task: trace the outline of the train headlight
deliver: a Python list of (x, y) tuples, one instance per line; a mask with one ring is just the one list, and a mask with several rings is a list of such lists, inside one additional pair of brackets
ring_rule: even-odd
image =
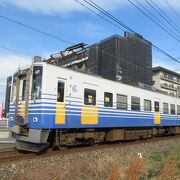
[(38, 118), (36, 117), (34, 117), (33, 120), (34, 123), (37, 123), (38, 122)]

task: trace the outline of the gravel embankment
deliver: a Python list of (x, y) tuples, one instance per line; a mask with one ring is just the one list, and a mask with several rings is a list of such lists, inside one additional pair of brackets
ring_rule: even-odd
[(56, 156), (47, 158), (28, 160), (14, 163), (6, 164), (0, 164), (0, 179), (40, 179), (38, 180), (45, 179), (103, 179), (107, 179), (107, 178), (112, 170), (118, 167), (120, 172), (123, 168), (127, 168), (132, 160), (139, 157), (138, 153), (142, 153), (142, 158), (146, 159), (147, 156), (154, 152), (159, 152), (171, 149), (175, 146), (180, 146), (180, 140), (178, 139), (169, 140), (165, 140), (154, 142), (129, 145), (123, 145), (119, 147), (103, 149), (90, 152), (84, 152), (73, 154), (69, 154), (62, 156)]

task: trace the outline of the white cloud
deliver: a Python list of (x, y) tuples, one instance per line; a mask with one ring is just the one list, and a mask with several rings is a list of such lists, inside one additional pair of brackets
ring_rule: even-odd
[[(7, 5), (10, 4), (27, 10), (35, 13), (52, 14), (61, 14), (68, 13), (74, 11), (82, 11), (87, 10), (79, 4), (74, 0), (1, 0), (1, 4)], [(105, 0), (95, 0), (93, 1), (100, 5), (104, 8), (109, 10), (113, 10), (127, 5), (130, 6), (132, 5), (126, 0), (115, 0), (111, 1)], [(166, 0), (176, 9), (180, 9), (180, 1), (178, 0)], [(158, 0), (155, 2), (159, 4), (159, 5), (164, 7), (167, 8), (167, 6), (162, 0)], [(142, 3), (145, 3), (145, 1), (143, 0), (138, 0)], [(84, 3), (84, 1), (80, 0), (78, 1), (80, 1)]]
[[(12, 75), (18, 68), (19, 67), (25, 66), (26, 65), (30, 63), (31, 63), (32, 60), (29, 58), (22, 57), (15, 55), (6, 55), (2, 54), (4, 55), (0, 55), (0, 85), (1, 85), (5, 86), (6, 84), (6, 79), (7, 77)], [(6, 89), (4, 87), (0, 87), (0, 105), (3, 101), (4, 103), (5, 97), (5, 93)]]
[(153, 59), (153, 67), (161, 66), (170, 70), (176, 70), (177, 68), (177, 63), (175, 63), (175, 62), (171, 60), (167, 61), (164, 59), (155, 59), (157, 58)]

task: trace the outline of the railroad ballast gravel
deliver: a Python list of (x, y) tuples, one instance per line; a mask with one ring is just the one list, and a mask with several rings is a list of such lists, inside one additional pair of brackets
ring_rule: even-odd
[(154, 152), (160, 152), (171, 149), (176, 146), (180, 145), (180, 139), (171, 139), (146, 143), (146, 142), (138, 144), (134, 144), (130, 145), (126, 144), (121, 146), (112, 148), (108, 148), (92, 151), (75, 153), (71, 154), (66, 154), (62, 156), (57, 155), (52, 157), (40, 158), (29, 160), (27, 160), (5, 164), (0, 164), (0, 175), (1, 179), (35, 179), (33, 178), (42, 179), (51, 179), (49, 178), (56, 179), (77, 179), (81, 178), (90, 179), (94, 177), (101, 177), (102, 179), (107, 177), (107, 173), (103, 171), (103, 169), (110, 170), (113, 168), (121, 166), (122, 167), (127, 167), (134, 158), (138, 158), (141, 153), (142, 158), (147, 156)]

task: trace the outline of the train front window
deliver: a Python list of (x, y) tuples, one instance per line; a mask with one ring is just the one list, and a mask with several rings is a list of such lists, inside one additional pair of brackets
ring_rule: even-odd
[(58, 81), (57, 94), (57, 102), (64, 102), (64, 82)]
[(33, 73), (32, 88), (32, 99), (39, 99), (41, 98), (42, 84), (42, 75), (43, 67), (41, 66), (34, 66), (33, 69)]

